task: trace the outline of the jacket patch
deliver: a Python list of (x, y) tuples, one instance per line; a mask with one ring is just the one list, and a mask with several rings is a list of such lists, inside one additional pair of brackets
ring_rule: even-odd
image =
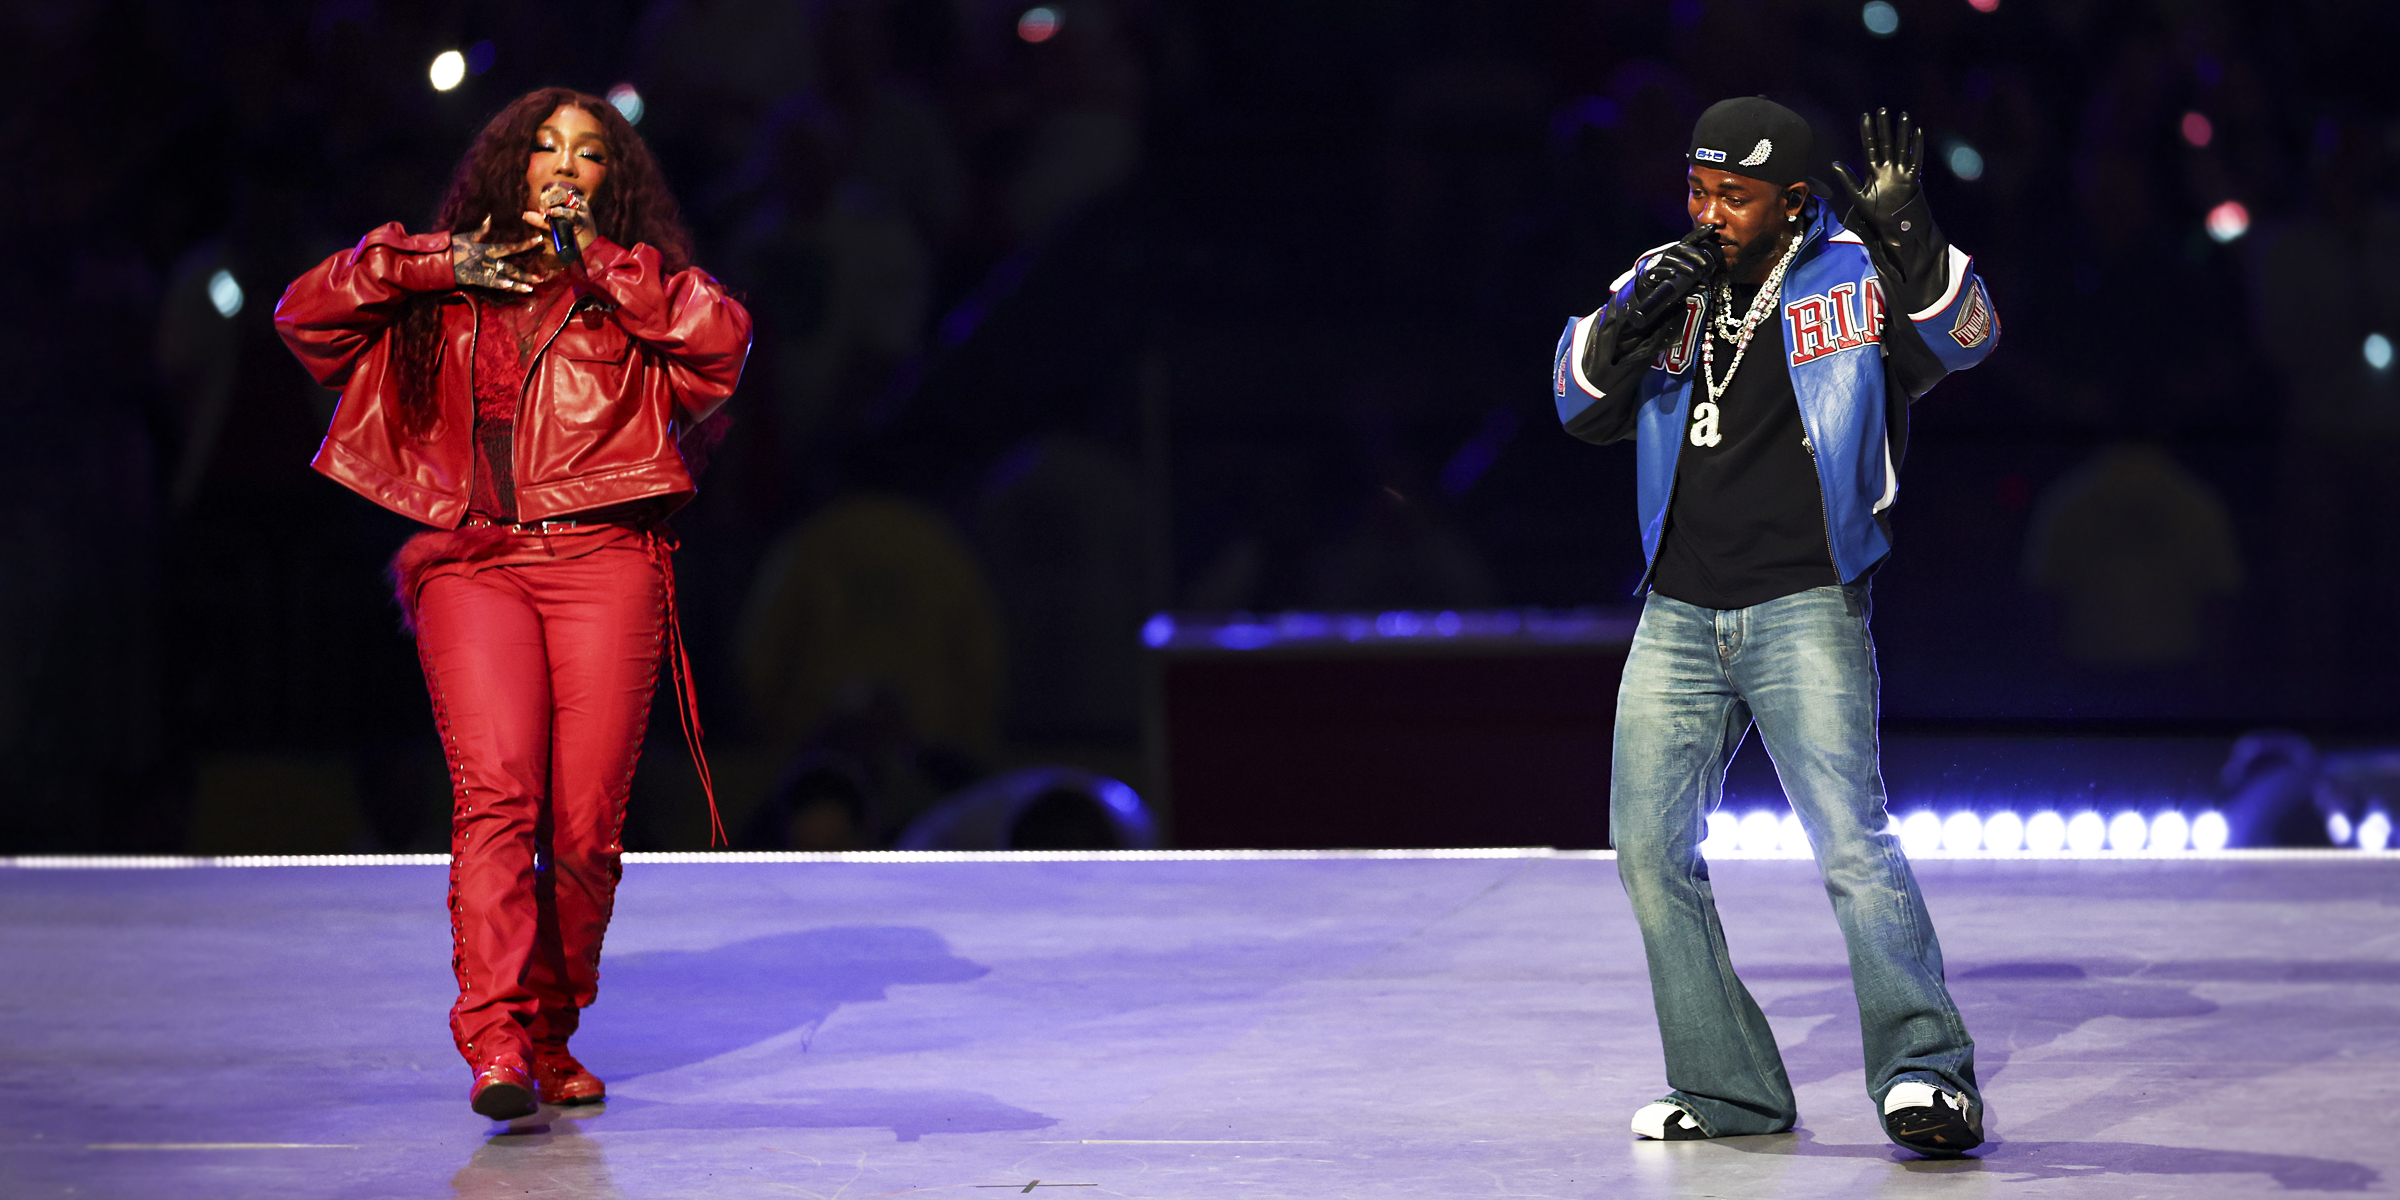
[(1797, 366), (1831, 354), (1880, 342), (1885, 303), (1879, 281), (1871, 278), (1861, 282), (1846, 282), (1833, 286), (1828, 292), (1791, 301), (1784, 313), (1789, 326), (1790, 364)]
[(1698, 294), (1686, 299), (1683, 329), (1677, 342), (1660, 353), (1654, 361), (1654, 366), (1671, 374), (1682, 374), (1689, 368), (1698, 345), (1698, 339), (1703, 328), (1703, 300)]
[(1979, 280), (1969, 290), (1967, 301), (1949, 334), (1963, 348), (1971, 349), (1983, 343), (1991, 334), (1993, 326), (1993, 314)]

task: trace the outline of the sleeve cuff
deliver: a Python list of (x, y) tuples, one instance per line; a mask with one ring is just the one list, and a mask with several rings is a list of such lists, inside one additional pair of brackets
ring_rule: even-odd
[(1606, 310), (1605, 306), (1577, 322), (1570, 347), (1569, 368), (1574, 381), (1585, 393), (1595, 399), (1604, 398), (1604, 393), (1590, 382), (1584, 371), (1583, 364), (1590, 338), (1594, 335)]
[(1933, 319), (1951, 307), (1958, 299), (1963, 283), (1971, 273), (1971, 257), (1953, 244), (1947, 247), (1945, 288), (1938, 298), (1926, 308), (1910, 313), (1910, 318), (1918, 323)]

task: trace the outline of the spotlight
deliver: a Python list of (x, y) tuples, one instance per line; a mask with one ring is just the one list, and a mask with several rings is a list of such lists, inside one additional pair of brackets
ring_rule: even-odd
[(1988, 851), (2001, 852), (2014, 852), (2023, 849), (2025, 830), (2023, 821), (2012, 811), (2004, 810), (1985, 820), (1983, 826), (1982, 848)]
[(2093, 853), (2102, 849), (2107, 839), (2107, 823), (2096, 812), (2084, 811), (2067, 821), (2066, 834), (2066, 844), (2069, 849), (2078, 853)]
[(2394, 357), (2394, 349), (2392, 341), (2384, 334), (2377, 332), (2368, 335), (2363, 344), (2362, 351), (2363, 356), (2370, 368), (2378, 372), (2386, 371), (2391, 367)]
[(1983, 821), (1972, 811), (1963, 811), (1954, 814), (1942, 823), (1941, 848), (1951, 852), (1975, 851), (1982, 845), (1984, 833)]
[(645, 102), (634, 86), (626, 82), (620, 82), (609, 89), (605, 98), (625, 119), (629, 124), (639, 124), (646, 110)]
[(1016, 27), (1018, 36), (1027, 43), (1038, 44), (1053, 38), (1063, 28), (1063, 12), (1048, 6), (1037, 6), (1027, 10), (1020, 16)]
[(1763, 810), (1754, 810), (1740, 819), (1738, 838), (1740, 851), (1750, 854), (1769, 854), (1775, 851), (1780, 840), (1780, 823), (1773, 813)]
[(468, 67), (463, 54), (456, 50), (447, 50), (434, 57), (429, 70), (430, 81), (435, 90), (445, 92), (456, 88), (464, 79)]
[(2036, 853), (2055, 854), (2067, 844), (2067, 823), (2056, 811), (2042, 811), (2034, 815), (2024, 826), (2025, 849)]
[(1812, 853), (1805, 829), (1795, 812), (1787, 812), (1779, 823), (1778, 850), (1787, 856), (1808, 857)]
[(212, 274), (206, 284), (207, 295), (214, 308), (225, 318), (230, 319), (241, 310), (244, 300), (244, 293), (238, 282), (229, 270), (221, 268)]
[(1154, 649), (1165, 646), (1173, 638), (1175, 631), (1175, 622), (1171, 615), (1162, 612), (1155, 614), (1145, 622), (1141, 630), (1141, 636), (1144, 644)]
[(2213, 138), (2213, 127), (2208, 117), (2196, 111), (2185, 113), (2181, 120), (2180, 127), (2181, 135), (2188, 144), (2196, 148), (2206, 147)]
[(2356, 842), (2359, 848), (2366, 851), (2379, 852), (2385, 850), (2390, 842), (2392, 831), (2392, 820), (2383, 810), (2371, 810), (2357, 827)]
[(2220, 243), (2230, 243), (2242, 237), (2248, 230), (2250, 223), (2250, 216), (2245, 206), (2234, 200), (2227, 200), (2212, 208), (2206, 216), (2205, 226), (2210, 237)]
[(2155, 851), (2180, 851), (2186, 849), (2190, 834), (2190, 824), (2178, 810), (2167, 810), (2156, 815), (2150, 821), (2148, 835), (2148, 847)]
[(1921, 810), (1909, 815), (1901, 824), (1900, 835), (1904, 850), (1911, 855), (1930, 853), (1938, 849), (1942, 839), (1942, 821), (1931, 812)]
[(1900, 19), (1896, 8), (1885, 0), (1870, 0), (1861, 11), (1861, 18), (1870, 35), (1880, 38), (1892, 36), (1899, 29)]
[(1968, 0), (1969, 6), (1976, 11), (1989, 14), (1996, 11), (2000, 5), (2001, 0)]
[(2220, 812), (2211, 810), (2201, 814), (2193, 820), (2190, 832), (2192, 846), (2195, 850), (2215, 851), (2224, 849), (2229, 841), (2230, 830), (2228, 822)]
[(2139, 812), (2125, 811), (2118, 814), (2108, 823), (2107, 838), (2109, 848), (2120, 851), (2131, 851), (2143, 849), (2148, 835), (2148, 823)]
[(2352, 824), (2346, 814), (2337, 811), (2329, 815), (2326, 820), (2326, 830), (2331, 843), (2337, 847), (2351, 843), (2354, 831)]
[(1738, 837), (1738, 820), (1721, 809), (1710, 814), (1707, 819), (1707, 835), (1699, 848), (1704, 856), (1728, 853), (1735, 849)]

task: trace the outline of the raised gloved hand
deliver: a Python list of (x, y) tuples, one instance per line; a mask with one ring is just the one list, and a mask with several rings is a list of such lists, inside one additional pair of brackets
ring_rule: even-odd
[(1903, 311), (1919, 311), (1938, 298), (1946, 286), (1947, 244), (1933, 221), (1921, 187), (1924, 133), (1904, 111), (1895, 131), (1887, 110), (1861, 115), (1860, 128), (1865, 167), (1864, 180), (1839, 161), (1832, 166), (1836, 181), (1851, 203), (1843, 225), (1861, 234), (1887, 293)]

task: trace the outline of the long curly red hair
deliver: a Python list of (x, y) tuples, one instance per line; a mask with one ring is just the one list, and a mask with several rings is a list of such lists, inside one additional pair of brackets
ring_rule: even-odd
[[(433, 218), (433, 228), (450, 233), (473, 233), (488, 217), (495, 230), (514, 230), (522, 224), (518, 215), (533, 206), (524, 175), (542, 121), (563, 106), (577, 106), (603, 126), (610, 156), (608, 179), (591, 199), (596, 232), (623, 247), (646, 244), (656, 249), (667, 272), (681, 271), (691, 264), (691, 240), (678, 206), (648, 148), (631, 124), (605, 99), (566, 88), (544, 88), (515, 99), (489, 121), (460, 160)], [(420, 438), (432, 430), (440, 412), (436, 383), (441, 349), (439, 292), (412, 296), (398, 322), (396, 348), (401, 426)]]

